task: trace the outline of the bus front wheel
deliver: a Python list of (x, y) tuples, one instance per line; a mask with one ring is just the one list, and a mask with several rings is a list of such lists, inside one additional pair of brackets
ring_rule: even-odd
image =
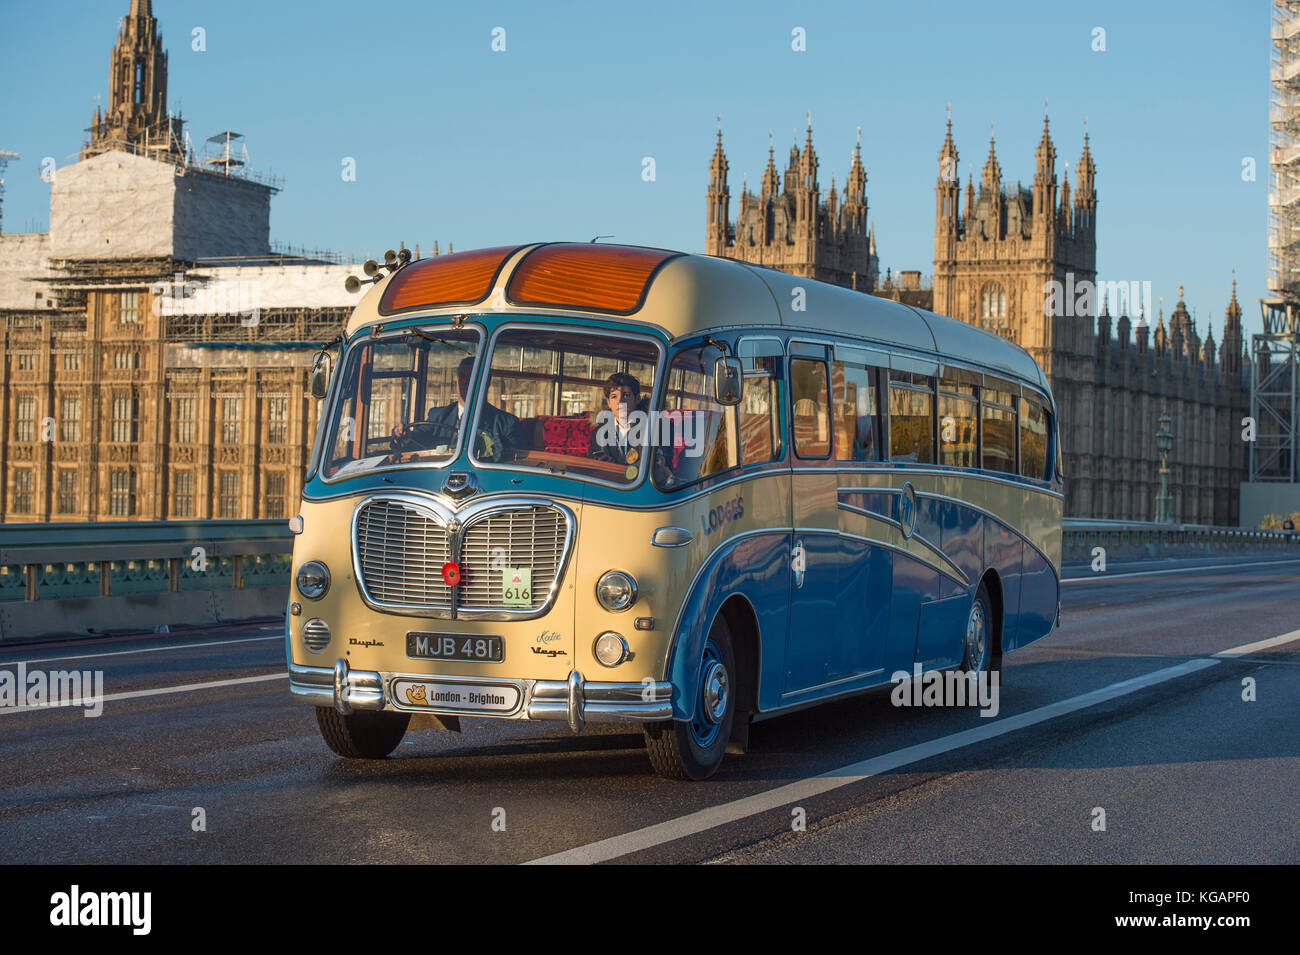
[(703, 648), (699, 680), (694, 695), (694, 710), (690, 721), (673, 720), (647, 724), (644, 728), (647, 750), (653, 768), (661, 776), (676, 779), (703, 780), (715, 773), (723, 759), (735, 716), (736, 668), (729, 630), (720, 613), (715, 620)]
[(968, 614), (968, 619), (964, 636), (964, 648), (962, 670), (978, 673), (982, 671), (997, 672), (1001, 670), (1000, 635), (994, 632), (994, 619), (991, 600), (985, 583), (981, 582)]
[(373, 711), (358, 711), (345, 715), (330, 707), (316, 707), (317, 721), (322, 737), (333, 752), (344, 758), (383, 759), (392, 753), (400, 743), (406, 731), (410, 718), (408, 713)]

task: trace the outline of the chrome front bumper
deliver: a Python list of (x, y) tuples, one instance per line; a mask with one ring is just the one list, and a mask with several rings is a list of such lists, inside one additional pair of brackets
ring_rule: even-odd
[[(343, 658), (331, 668), (289, 664), (290, 692), (295, 701), (321, 707), (331, 707), (346, 715), (354, 710), (392, 710), (401, 712), (567, 722), (575, 733), (589, 722), (652, 722), (672, 719), (672, 685), (668, 683), (620, 683), (587, 681), (575, 670), (566, 681), (530, 680), (492, 680), (453, 676), (403, 674), (351, 669)], [(490, 687), (510, 686), (518, 689), (520, 704), (511, 712), (492, 712), (469, 709), (399, 704), (390, 690), (395, 680), (442, 682)]]

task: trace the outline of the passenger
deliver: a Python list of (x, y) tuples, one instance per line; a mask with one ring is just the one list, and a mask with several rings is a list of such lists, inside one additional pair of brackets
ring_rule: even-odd
[[(443, 406), (434, 406), (429, 409), (425, 421), (406, 427), (399, 424), (392, 432), (395, 448), (404, 449), (408, 444), (432, 440), (435, 444), (452, 444), (465, 412), (470, 378), (475, 360), (472, 355), (461, 360), (457, 370), (458, 399)], [(479, 414), (478, 433), (474, 451), (479, 458), (489, 461), (500, 461), (521, 447), (520, 423), (517, 417), (496, 407), (485, 401)], [(420, 431), (434, 431), (427, 439), (415, 437)]]
[(636, 465), (640, 458), (641, 448), (629, 442), (630, 416), (633, 412), (642, 411), (640, 385), (635, 377), (626, 373), (616, 373), (609, 376), (603, 387), (606, 409), (591, 416), (592, 432), (587, 455), (592, 459), (625, 465)]

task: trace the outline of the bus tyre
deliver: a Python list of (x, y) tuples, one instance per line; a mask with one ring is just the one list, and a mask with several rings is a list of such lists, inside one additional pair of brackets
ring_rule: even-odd
[(728, 627), (720, 613), (713, 624), (703, 649), (699, 681), (694, 694), (694, 713), (689, 721), (672, 720), (647, 724), (644, 728), (648, 755), (655, 772), (667, 778), (698, 781), (709, 777), (717, 770), (724, 756), (735, 716), (736, 667)]
[(383, 759), (395, 750), (405, 734), (410, 718), (408, 713), (372, 711), (357, 711), (347, 715), (341, 714), (331, 707), (316, 707), (317, 720), (323, 738), (332, 751), (339, 756), (347, 758)]
[(1000, 644), (999, 636), (994, 633), (994, 618), (992, 612), (992, 603), (985, 583), (981, 582), (970, 609), (963, 639), (964, 649), (961, 670), (978, 673), (982, 671), (996, 672), (1001, 670), (1001, 655), (998, 651)]

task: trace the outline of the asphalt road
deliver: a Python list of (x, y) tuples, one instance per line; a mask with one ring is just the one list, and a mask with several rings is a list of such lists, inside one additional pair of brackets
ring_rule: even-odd
[(652, 776), (638, 730), (596, 727), (574, 737), (561, 725), (465, 719), (463, 734), (414, 730), (388, 761), (337, 760), (320, 739), (311, 709), (289, 702), (278, 625), (0, 650), (0, 668), (103, 670), (103, 716), (88, 719), (79, 708), (0, 709), (0, 828), (8, 863), (511, 863), (531, 861), (777, 863), (871, 862), (1296, 863), (1300, 854), (1300, 563), (1237, 562), (1227, 566), (1113, 565), (1105, 576), (1078, 569), (1064, 588), (1063, 626), (1048, 639), (1006, 657), (998, 716), (982, 718), (974, 708), (900, 708), (880, 692), (756, 724), (746, 756), (728, 756), (717, 776), (703, 783), (675, 783)]

